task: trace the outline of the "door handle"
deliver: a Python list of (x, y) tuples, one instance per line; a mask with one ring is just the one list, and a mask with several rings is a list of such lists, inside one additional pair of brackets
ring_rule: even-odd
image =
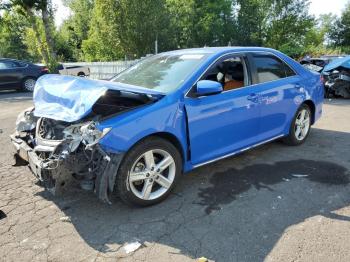
[(301, 87), (303, 86), (298, 83), (297, 84), (296, 82), (295, 87), (298, 91), (302, 92), (304, 89), (305, 88)]
[(254, 103), (258, 103), (258, 98), (260, 97), (256, 94), (254, 93), (247, 96), (247, 98), (248, 100), (254, 102)]

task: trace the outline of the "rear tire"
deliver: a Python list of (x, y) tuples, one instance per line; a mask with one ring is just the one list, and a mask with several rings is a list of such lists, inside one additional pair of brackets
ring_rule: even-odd
[(182, 158), (179, 152), (175, 146), (167, 140), (157, 137), (150, 137), (135, 145), (125, 156), (118, 171), (116, 182), (116, 189), (118, 194), (122, 201), (129, 205), (148, 206), (153, 205), (162, 201), (169, 195), (178, 182), (182, 172)]
[(34, 90), (35, 85), (36, 81), (36, 79), (31, 77), (27, 78), (25, 78), (22, 83), (22, 90), (29, 92), (33, 92)]
[(308, 105), (304, 104), (302, 104), (299, 108), (294, 117), (291, 124), (289, 132), (289, 135), (282, 140), (288, 145), (295, 146), (303, 144), (308, 136), (311, 128), (311, 124), (312, 114), (310, 109)]

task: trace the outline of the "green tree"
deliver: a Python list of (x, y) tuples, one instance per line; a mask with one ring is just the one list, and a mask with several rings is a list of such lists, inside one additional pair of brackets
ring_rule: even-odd
[(24, 20), (22, 18), (18, 13), (14, 12), (5, 11), (2, 15), (0, 22), (0, 57), (7, 57), (19, 59), (39, 61), (41, 57), (33, 56), (27, 51), (27, 47), (25, 43), (25, 36), (26, 38), (25, 32), (26, 28), (30, 25)]
[(330, 32), (329, 37), (333, 45), (338, 46), (346, 47), (350, 47), (350, 2), (346, 7), (342, 13), (340, 18), (335, 21), (332, 27)]
[(117, 18), (118, 10), (119, 5), (117, 1), (113, 0), (95, 0), (94, 5), (90, 27), (87, 40), (83, 40), (82, 47), (85, 59), (88, 61), (110, 61), (122, 58), (123, 57), (123, 53), (120, 46), (120, 41)]
[(234, 44), (238, 45), (249, 46), (259, 46), (263, 45), (264, 41), (265, 30), (266, 30), (267, 17), (271, 4), (270, 0), (237, 0), (234, 6), (235, 21), (237, 32), (235, 38)]
[(171, 32), (169, 25), (168, 13), (164, 0), (146, 0), (142, 1), (134, 0), (120, 0), (118, 7), (117, 22), (118, 26), (117, 26), (120, 43), (122, 49), (125, 54), (130, 57), (134, 56), (138, 57), (146, 55), (146, 54), (155, 53), (155, 41), (158, 40), (159, 46), (159, 50), (162, 51), (167, 50), (171, 45)]
[[(40, 52), (43, 59), (45, 63), (49, 66), (51, 70), (55, 69), (57, 62), (57, 58), (56, 53), (54, 49), (53, 26), (53, 15), (52, 4), (50, 0), (9, 0), (4, 7), (18, 12), (24, 16), (30, 24), (33, 30), (36, 40), (40, 47)], [(38, 16), (42, 24), (44, 35), (44, 41), (42, 38), (38, 22)]]
[(308, 10), (309, 2), (302, 0), (273, 0), (269, 10), (266, 28), (265, 39), (265, 45), (288, 53), (292, 55), (297, 55), (292, 53), (299, 53), (301, 49), (305, 47), (306, 43), (306, 35), (316, 24), (314, 18), (310, 16)]
[(69, 7), (72, 13), (72, 14), (61, 26), (58, 31), (58, 39), (57, 39), (60, 50), (64, 50), (65, 55), (66, 59), (70, 60), (79, 61), (84, 59), (82, 47), (82, 42), (87, 39), (90, 27), (90, 22), (92, 18), (92, 12), (94, 4), (94, 0), (68, 0), (70, 1), (65, 1), (65, 5)]

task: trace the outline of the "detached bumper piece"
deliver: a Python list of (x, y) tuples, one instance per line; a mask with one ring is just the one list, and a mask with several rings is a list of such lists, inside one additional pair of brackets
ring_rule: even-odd
[(80, 145), (74, 152), (70, 152), (70, 140), (60, 141), (56, 141), (50, 145), (32, 147), (30, 142), (17, 133), (10, 136), (14, 149), (15, 160), (19, 158), (25, 160), (28, 164), (32, 172), (50, 192), (56, 195), (61, 194), (70, 185), (79, 183), (84, 190), (94, 190), (98, 198), (105, 202), (110, 203), (109, 196), (113, 191), (115, 183), (118, 168), (124, 154), (108, 154), (101, 148), (99, 144), (94, 145), (92, 148), (86, 149), (84, 145)]

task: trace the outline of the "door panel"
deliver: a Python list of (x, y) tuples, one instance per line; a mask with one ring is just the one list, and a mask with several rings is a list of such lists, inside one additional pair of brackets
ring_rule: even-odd
[(240, 89), (224, 92), (220, 94), (197, 98), (186, 97), (185, 101), (186, 111), (187, 111), (192, 162), (194, 165), (220, 157), (258, 142), (259, 126), (259, 120), (260, 114), (257, 100), (253, 98), (255, 94), (255, 88), (251, 87), (245, 87)]
[(300, 93), (297, 85), (301, 79), (285, 62), (275, 55), (270, 53), (253, 53), (248, 56), (253, 74), (253, 81), (258, 90), (260, 111), (261, 116), (260, 123), (260, 140), (262, 141), (284, 134), (286, 129), (289, 130), (290, 121), (293, 117), (296, 110), (296, 106), (295, 99)]
[(265, 140), (282, 134), (286, 128), (286, 125), (289, 125), (289, 120), (293, 117), (296, 110), (296, 105), (294, 102), (294, 98), (299, 94), (297, 89), (295, 86), (299, 79), (299, 76), (294, 76), (296, 77), (287, 78), (276, 81), (270, 83), (266, 83), (257, 85), (258, 89), (260, 90), (259, 94), (261, 114), (260, 117), (261, 122), (260, 127), (260, 140)]
[(20, 79), (19, 77), (20, 75), (20, 69), (16, 67), (16, 65), (15, 63), (6, 61), (7, 62), (0, 62), (0, 86), (5, 87), (11, 87), (16, 84), (19, 83)]

